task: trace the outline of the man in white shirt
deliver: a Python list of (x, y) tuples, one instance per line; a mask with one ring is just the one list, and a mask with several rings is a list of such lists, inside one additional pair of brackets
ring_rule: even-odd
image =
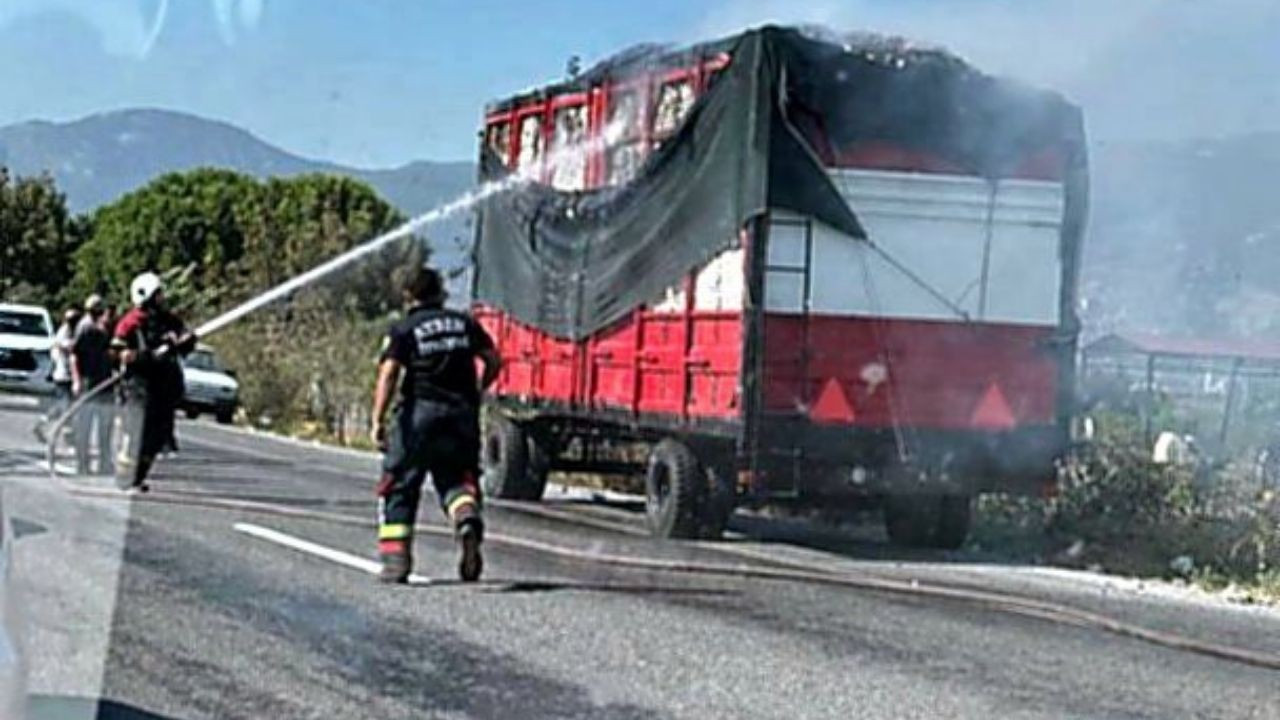
[(56, 332), (50, 354), (53, 367), (51, 377), (55, 390), (54, 400), (48, 407), (44, 418), (37, 422), (35, 433), (41, 442), (45, 442), (45, 426), (63, 413), (70, 403), (73, 393), (73, 377), (71, 363), (71, 356), (75, 339), (77, 326), (81, 318), (81, 313), (78, 308), (72, 307), (67, 309), (63, 315), (63, 321)]

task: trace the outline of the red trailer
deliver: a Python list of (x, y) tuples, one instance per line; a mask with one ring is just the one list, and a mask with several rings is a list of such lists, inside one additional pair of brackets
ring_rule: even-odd
[[(493, 394), (484, 442), (485, 488), (497, 497), (538, 499), (550, 470), (644, 473), (651, 530), (666, 537), (716, 537), (736, 504), (881, 504), (894, 542), (954, 548), (968, 532), (971, 497), (982, 492), (1045, 493), (1056, 486), (1056, 463), (1068, 442), (1077, 329), (1073, 308), (1086, 192), (1083, 135), (1078, 111), (1057, 96), (984, 76), (947, 54), (874, 38), (818, 38), (795, 30), (766, 28), (724, 41), (672, 52), (632, 54), (572, 80), (490, 105), (481, 148), (488, 175), (534, 168), (546, 186), (483, 207), (477, 227), (476, 313), (497, 342), (506, 365)], [(749, 198), (733, 208), (720, 207), (727, 196)], [(686, 201), (679, 182), (699, 197)]]

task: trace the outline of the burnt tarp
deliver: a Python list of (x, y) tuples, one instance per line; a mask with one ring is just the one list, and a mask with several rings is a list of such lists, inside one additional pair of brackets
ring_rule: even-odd
[[(866, 235), (823, 166), (832, 149), (864, 139), (879, 139), (932, 148), (974, 174), (998, 175), (1011, 160), (1060, 130), (1058, 108), (1046, 108), (1045, 93), (1010, 88), (970, 69), (959, 60), (938, 51), (913, 53), (909, 64), (885, 63), (878, 41), (834, 41), (790, 28), (768, 27), (659, 58), (634, 52), (615, 62), (605, 62), (576, 80), (542, 91), (552, 95), (626, 79), (648, 67), (726, 51), (732, 60), (712, 87), (699, 98), (676, 133), (646, 160), (634, 179), (622, 187), (566, 193), (541, 184), (526, 183), (488, 198), (480, 205), (475, 250), (474, 299), (502, 309), (523, 322), (560, 337), (581, 338), (607, 326), (676, 283), (685, 274), (739, 242), (739, 230), (771, 206), (812, 216), (858, 239)], [(499, 180), (507, 171), (495, 157), (486, 154), (481, 161), (482, 181)]]
[(1059, 95), (1007, 79), (988, 76), (943, 50), (914, 48), (901, 39), (862, 34), (844, 36), (813, 30), (782, 33), (775, 42), (783, 47), (787, 114), (798, 125), (813, 151), (828, 161), (850, 148), (875, 143), (906, 149), (941, 160), (951, 172), (997, 179), (1024, 170), (1027, 162), (1048, 147), (1068, 154), (1084, 144), (1083, 120), (1079, 110)]

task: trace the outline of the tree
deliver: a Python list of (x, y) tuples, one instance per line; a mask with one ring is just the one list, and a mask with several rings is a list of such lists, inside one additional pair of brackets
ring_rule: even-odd
[[(183, 281), (173, 294), (188, 311), (204, 315), (237, 303), (403, 223), (403, 216), (365, 184), (345, 177), (315, 174), (260, 182), (249, 176), (225, 170), (203, 169), (165, 175), (93, 214), (91, 238), (80, 247), (75, 256), (74, 292), (122, 292), (134, 275), (145, 270), (183, 274)], [(395, 304), (394, 294), (387, 291), (385, 277), (394, 265), (425, 257), (421, 241), (407, 240), (321, 284), (334, 302), (355, 303), (363, 316), (385, 313)]]
[[(259, 369), (271, 368), (269, 383), (246, 382), (247, 411), (281, 421), (308, 419), (343, 442), (362, 433), (380, 332), (385, 331), (386, 316), (399, 305), (398, 291), (391, 279), (396, 268), (424, 262), (428, 253), (422, 242), (397, 243), (298, 293), (292, 299), (231, 333), (238, 341), (219, 344), (235, 359)], [(364, 184), (342, 177), (310, 175), (265, 183), (251, 228), (246, 232), (245, 251), (239, 264), (244, 296), (259, 289), (273, 286), (369, 239), (401, 225), (405, 219)]]
[(88, 232), (86, 219), (73, 217), (67, 209), (64, 195), (58, 191), (51, 177), (45, 175), (33, 178), (12, 178), (4, 168), (0, 168), (0, 299), (49, 305), (56, 301), (70, 277), (70, 259)]
[[(270, 179), (262, 186), (255, 216), (246, 232), (244, 252), (240, 265), (240, 278), (246, 292), (256, 292), (297, 275), (346, 250), (401, 225), (406, 219), (367, 185), (345, 177), (315, 174), (286, 179)], [(410, 241), (392, 246), (323, 281), (311, 291), (324, 293), (333, 306), (350, 306), (361, 317), (381, 316), (395, 307), (399, 297), (387, 281), (395, 266), (426, 259), (423, 243)]]
[(192, 268), (190, 291), (197, 294), (226, 282), (228, 267), (243, 255), (245, 226), (261, 191), (259, 183), (249, 176), (225, 170), (203, 169), (188, 172), (167, 174), (93, 213), (91, 238), (77, 250), (72, 291), (79, 295), (97, 291), (120, 297), (134, 275), (145, 270), (167, 271), (176, 268)]

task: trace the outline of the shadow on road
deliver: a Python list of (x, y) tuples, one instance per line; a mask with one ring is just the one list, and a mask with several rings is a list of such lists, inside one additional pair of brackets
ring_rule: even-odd
[(696, 587), (679, 587), (648, 584), (583, 582), (539, 579), (531, 580), (512, 580), (490, 579), (467, 583), (454, 579), (440, 579), (432, 578), (427, 582), (413, 582), (399, 587), (426, 590), (448, 588), (474, 588), (487, 594), (531, 594), (557, 592), (586, 592), (646, 596), (658, 595), (671, 596), (734, 596), (742, 594), (738, 590), (722, 588)]
[(170, 460), (175, 467), (201, 468), (206, 467), (251, 466), (257, 468), (293, 468), (297, 463), (284, 459), (271, 459), (255, 456), (247, 460), (244, 456), (226, 457), (220, 457), (198, 451), (183, 450)]
[[(899, 547), (890, 543), (879, 528), (879, 514), (863, 513), (853, 522), (838, 526), (807, 518), (773, 517), (760, 514), (737, 512), (731, 520), (728, 529), (743, 536), (716, 541), (729, 546), (739, 543), (758, 543), (784, 545), (823, 551), (856, 560), (921, 563), (978, 563), (994, 565), (1019, 565), (1018, 559), (972, 550), (942, 550)], [(644, 502), (597, 497), (565, 499), (543, 504), (558, 506), (570, 511), (589, 511), (592, 507), (623, 511), (631, 516), (632, 520), (620, 519), (625, 523), (635, 522), (636, 528), (643, 525)]]
[(79, 698), (36, 695), (30, 698), (28, 704), (28, 720), (179, 720), (175, 718), (157, 714), (129, 705), (110, 700), (101, 700), (90, 698)]
[(952, 551), (900, 547), (889, 543), (878, 530), (872, 531), (864, 524), (855, 529), (829, 525), (807, 519), (777, 518), (738, 514), (732, 520), (731, 529), (744, 535), (748, 541), (793, 545), (845, 556), (854, 559), (914, 562), (972, 562), (976, 561), (995, 562), (994, 558), (980, 557), (962, 550)]
[[(705, 596), (720, 596), (739, 595), (739, 591), (719, 588), (677, 587), (655, 585), (635, 584), (588, 583), (582, 582), (534, 580), (495, 581), (484, 583), (486, 592), (505, 594), (527, 594), (566, 591), (608, 593), (630, 595)], [(462, 585), (461, 581), (433, 581), (431, 585)]]
[(27, 537), (39, 535), (48, 532), (48, 528), (44, 525), (17, 517), (12, 517), (11, 520), (15, 540), (21, 540)]

